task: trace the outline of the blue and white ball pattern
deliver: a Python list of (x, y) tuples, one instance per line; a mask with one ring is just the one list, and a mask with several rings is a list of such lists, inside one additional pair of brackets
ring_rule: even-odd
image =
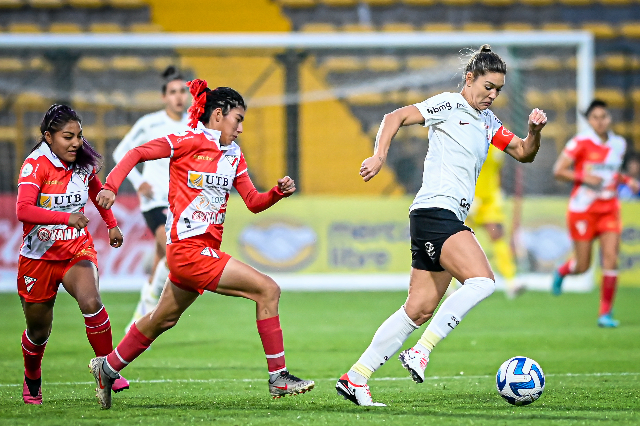
[(511, 404), (519, 406), (530, 404), (539, 398), (543, 392), (545, 387), (545, 378), (542, 370), (537, 362), (529, 358), (522, 356), (518, 356), (509, 359), (502, 364), (497, 373), (496, 380), (497, 390), (504, 399)]

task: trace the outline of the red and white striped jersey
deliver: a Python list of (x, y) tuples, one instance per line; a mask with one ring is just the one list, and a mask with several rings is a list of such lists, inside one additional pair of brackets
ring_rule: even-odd
[[(84, 213), (84, 208), (88, 198), (90, 181), (94, 179), (95, 173), (88, 174), (82, 169), (78, 169), (65, 165), (50, 149), (46, 143), (42, 143), (39, 148), (32, 152), (25, 161), (21, 169), (18, 185), (33, 185), (40, 189), (35, 206), (54, 212), (77, 213)], [(86, 228), (78, 230), (65, 224), (36, 224), (23, 222), (23, 242), (20, 249), (20, 254), (28, 258), (50, 260), (65, 260), (71, 258), (88, 243), (92, 244), (92, 239)]]
[(620, 171), (626, 149), (626, 140), (610, 131), (607, 142), (603, 142), (593, 130), (577, 135), (566, 144), (562, 153), (574, 161), (574, 169), (576, 173), (584, 175), (594, 175), (602, 178), (602, 185), (597, 189), (579, 182), (575, 182), (570, 196), (569, 211), (574, 212), (598, 212), (609, 211), (618, 207), (617, 188), (621, 178)]

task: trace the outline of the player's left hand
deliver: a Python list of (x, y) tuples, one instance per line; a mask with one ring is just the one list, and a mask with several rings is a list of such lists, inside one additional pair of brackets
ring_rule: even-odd
[(109, 229), (108, 234), (109, 232), (110, 245), (115, 248), (116, 248), (120, 247), (123, 243), (123, 235), (121, 231), (118, 226)]
[(97, 194), (96, 201), (98, 205), (108, 210), (114, 204), (116, 196), (111, 190), (103, 189)]
[(286, 176), (278, 180), (278, 188), (280, 192), (287, 196), (293, 194), (296, 190), (295, 184), (294, 180), (289, 177), (290, 176)]
[(634, 194), (636, 194), (640, 193), (640, 181), (636, 180), (638, 179), (630, 179), (628, 185)]
[(530, 133), (536, 133), (540, 132), (547, 122), (547, 117), (543, 110), (535, 108), (529, 116), (529, 120), (528, 124)]

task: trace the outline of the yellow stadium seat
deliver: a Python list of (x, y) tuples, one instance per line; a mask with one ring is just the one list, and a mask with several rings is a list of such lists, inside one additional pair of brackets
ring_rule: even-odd
[(130, 102), (129, 96), (125, 92), (121, 91), (113, 91), (108, 97), (110, 104), (117, 107), (125, 107), (129, 106)]
[(563, 62), (560, 58), (552, 56), (538, 56), (533, 59), (533, 65), (535, 69), (550, 71), (555, 71), (563, 69)]
[(411, 56), (407, 58), (406, 63), (407, 68), (411, 70), (416, 70), (428, 68), (432, 68), (438, 64), (438, 59), (432, 56)]
[(129, 26), (129, 31), (139, 33), (158, 33), (163, 31), (163, 27), (159, 24), (143, 22), (134, 23)]
[(16, 72), (21, 71), (25, 68), (25, 64), (21, 59), (14, 57), (4, 57), (0, 59), (0, 72)]
[(361, 2), (369, 5), (370, 6), (389, 6), (394, 4), (399, 0), (360, 0)]
[(358, 0), (319, 0), (319, 2), (328, 6), (337, 7), (348, 7), (355, 6), (358, 2)]
[(56, 33), (79, 33), (83, 31), (79, 24), (73, 23), (52, 23), (49, 28), (49, 32)]
[(403, 3), (412, 6), (432, 6), (432, 5), (436, 4), (437, 0), (401, 0), (402, 2)]
[(359, 58), (348, 56), (339, 56), (337, 57), (330, 57), (321, 63), (319, 68), (324, 71), (327, 72), (341, 73), (359, 71), (363, 69), (364, 67), (363, 61)]
[(423, 31), (430, 32), (450, 32), (455, 31), (455, 27), (451, 24), (447, 22), (443, 22), (439, 23), (428, 23), (423, 26)]
[(5, 142), (10, 142), (15, 143), (18, 137), (17, 127), (13, 126), (0, 126), (0, 141)]
[(534, 6), (538, 7), (547, 6), (554, 4), (557, 0), (520, 0), (520, 3), (530, 6)]
[(107, 138), (110, 139), (114, 139), (119, 140), (123, 139), (126, 134), (131, 130), (131, 126), (129, 125), (119, 125), (115, 126), (110, 126), (107, 130)]
[(108, 69), (108, 63), (106, 59), (102, 57), (83, 56), (78, 60), (77, 66), (80, 70), (90, 72), (99, 72)]
[(118, 23), (114, 22), (106, 22), (102, 23), (94, 23), (90, 25), (90, 31), (96, 33), (117, 33), (122, 32), (122, 27)]
[(457, 7), (462, 6), (466, 6), (474, 4), (478, 0), (441, 0), (442, 3), (448, 6)]
[(638, 89), (634, 89), (631, 94), (632, 98), (634, 104), (640, 106), (640, 88)]
[(608, 23), (604, 22), (586, 22), (582, 24), (582, 29), (592, 32), (596, 38), (601, 39), (608, 39), (616, 37), (617, 33), (615, 28)]
[(494, 28), (492, 24), (487, 22), (467, 22), (462, 25), (462, 30), (472, 32), (484, 32), (493, 31)]
[(385, 32), (414, 32), (415, 30), (414, 26), (409, 23), (395, 22), (390, 22), (382, 25), (381, 30)]
[(599, 0), (599, 2), (606, 6), (629, 5), (628, 4), (632, 3), (632, 0)]
[(640, 68), (640, 62), (638, 58), (630, 55), (618, 54), (609, 55), (597, 58), (597, 65), (601, 68), (607, 69), (613, 71), (618, 71), (618, 72), (630, 70), (636, 70)]
[(140, 109), (150, 110), (153, 109), (159, 109), (163, 107), (163, 103), (160, 91), (142, 91), (134, 93), (133, 98), (133, 106)]
[(606, 102), (610, 108), (623, 108), (626, 103), (626, 98), (624, 93), (620, 89), (616, 88), (602, 88), (596, 90), (595, 94), (595, 98), (600, 99)]
[(323, 33), (330, 33), (336, 31), (336, 27), (334, 24), (326, 22), (311, 22), (304, 25), (301, 30), (302, 32)]
[(560, 3), (563, 4), (571, 6), (584, 6), (588, 5), (593, 2), (590, 0), (559, 0)]
[(14, 103), (16, 107), (26, 108), (41, 109), (45, 107), (50, 106), (50, 100), (37, 92), (22, 92), (16, 96)]
[(134, 71), (132, 72), (142, 71), (146, 70), (147, 67), (145, 63), (140, 57), (136, 56), (115, 56), (111, 61), (111, 68), (118, 71)]
[(8, 31), (15, 33), (39, 33), (43, 30), (41, 28), (38, 24), (32, 23), (10, 23), (8, 26)]
[(415, 89), (411, 89), (406, 92), (405, 96), (405, 100), (404, 104), (407, 105), (413, 105), (413, 104), (421, 102), (429, 98), (429, 95), (425, 92), (421, 90)]
[(628, 38), (640, 38), (640, 22), (628, 22), (621, 24), (619, 28), (621, 36)]
[(52, 65), (47, 61), (41, 57), (34, 57), (27, 61), (27, 65), (31, 70), (46, 71), (51, 71), (52, 69)]
[(276, 3), (282, 7), (295, 8), (302, 8), (313, 7), (317, 4), (317, 0), (276, 0)]
[(361, 93), (359, 94), (348, 95), (346, 99), (350, 104), (360, 106), (370, 106), (379, 105), (385, 103), (385, 99), (382, 93)]
[(366, 59), (365, 63), (366, 68), (372, 71), (379, 72), (394, 72), (400, 70), (400, 63), (396, 56), (372, 56)]
[(104, 4), (102, 0), (67, 0), (69, 5), (72, 7), (77, 8), (98, 8), (103, 6)]
[(22, 0), (0, 0), (0, 9), (7, 8), (17, 8), (22, 7), (24, 3), (23, 2)]
[(63, 6), (63, 1), (61, 0), (28, 0), (27, 2), (29, 6), (36, 8), (57, 8)]
[(502, 30), (507, 31), (529, 31), (533, 30), (533, 28), (532, 24), (523, 22), (509, 22), (502, 25)]
[(370, 32), (374, 31), (374, 30), (373, 26), (369, 24), (353, 23), (347, 23), (342, 26), (342, 31), (347, 32)]
[(613, 124), (612, 128), (614, 132), (615, 133), (619, 135), (628, 135), (632, 132), (633, 128), (632, 124), (630, 123), (622, 122), (618, 122)]
[(515, 0), (481, 0), (481, 4), (483, 4), (489, 6), (507, 6), (511, 5), (515, 3)]
[(561, 22), (555, 22), (553, 23), (546, 23), (542, 24), (541, 29), (547, 31), (566, 31), (571, 30), (573, 29), (571, 25), (567, 23)]
[(156, 57), (151, 60), (151, 66), (152, 68), (160, 73), (164, 72), (169, 65), (173, 65), (177, 63), (178, 59), (177, 58), (169, 57)]
[(116, 8), (138, 8), (145, 7), (146, 3), (142, 0), (106, 0), (106, 3), (110, 5), (111, 7)]

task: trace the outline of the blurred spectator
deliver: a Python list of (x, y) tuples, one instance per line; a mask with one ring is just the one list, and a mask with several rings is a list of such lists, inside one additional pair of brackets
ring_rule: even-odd
[[(625, 167), (625, 174), (635, 179), (640, 179), (640, 155), (636, 153), (632, 153), (627, 159)], [(621, 200), (625, 200), (640, 199), (640, 193), (635, 193), (627, 184), (623, 183), (619, 185), (618, 190), (619, 197)]]

